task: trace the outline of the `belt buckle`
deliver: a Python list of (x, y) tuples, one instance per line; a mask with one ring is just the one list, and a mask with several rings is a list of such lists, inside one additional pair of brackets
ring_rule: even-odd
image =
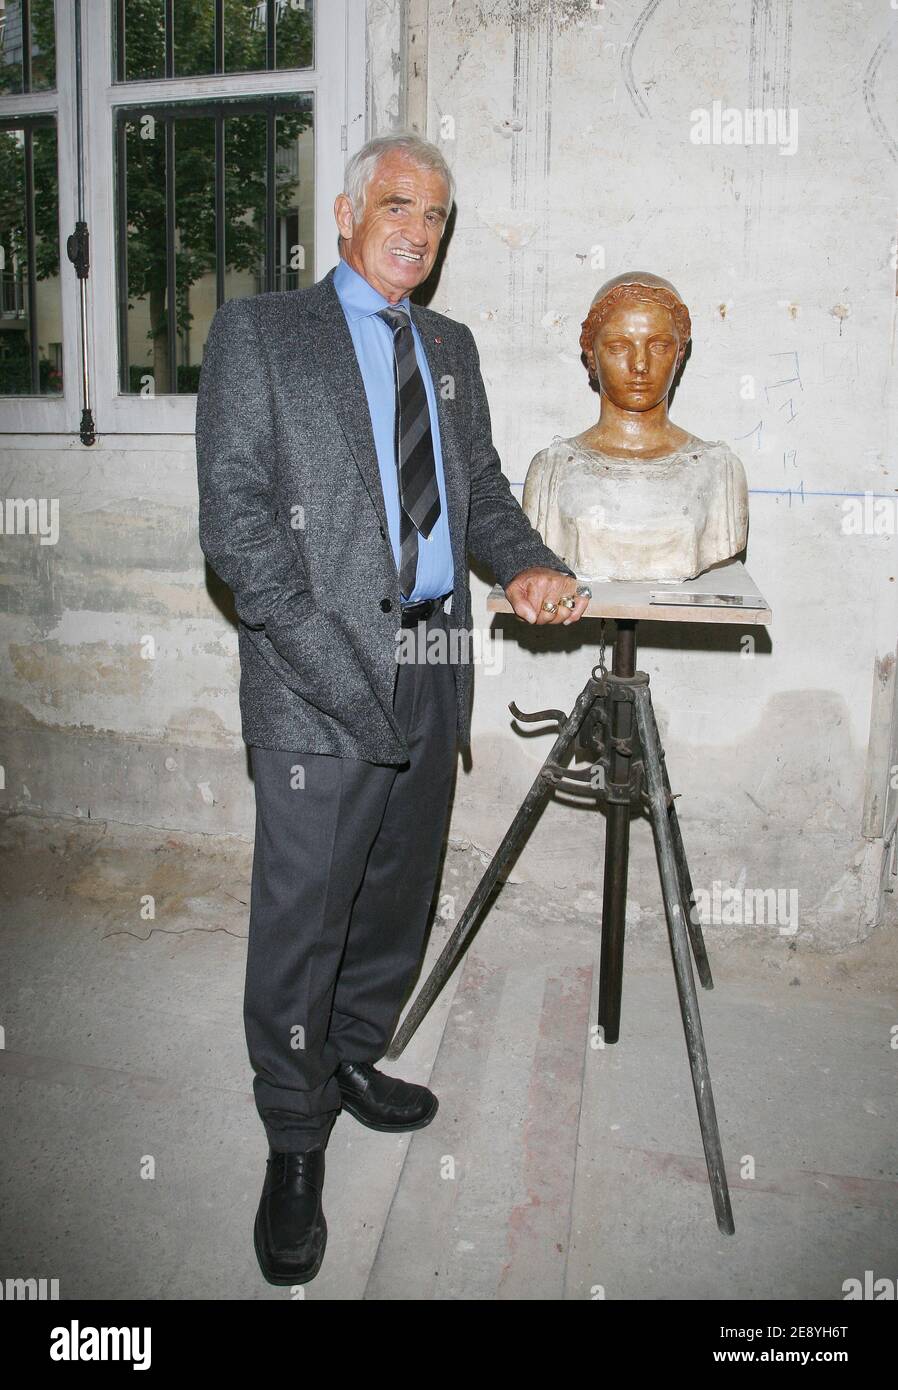
[[(440, 597), (417, 601), (412, 604), (407, 604), (402, 608), (401, 621), (403, 626), (410, 626), (429, 617), (440, 609), (449, 595), (448, 594)], [(417, 616), (411, 617), (406, 621), (406, 614), (417, 614)]]
[(402, 626), (411, 626), (417, 621), (427, 615), (421, 610), (425, 610), (432, 601), (430, 600), (425, 600), (405, 605), (402, 611), (401, 620)]

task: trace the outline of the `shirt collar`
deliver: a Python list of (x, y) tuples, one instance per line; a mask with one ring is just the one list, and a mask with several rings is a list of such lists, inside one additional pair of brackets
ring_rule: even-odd
[(355, 322), (363, 318), (375, 315), (383, 308), (390, 307), (404, 310), (411, 317), (409, 296), (404, 297), (393, 306), (362, 276), (341, 257), (334, 273), (333, 284), (349, 321)]

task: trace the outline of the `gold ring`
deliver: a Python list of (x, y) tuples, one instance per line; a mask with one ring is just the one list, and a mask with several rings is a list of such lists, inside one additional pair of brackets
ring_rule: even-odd
[(576, 595), (566, 595), (561, 600), (561, 606), (563, 606), (570, 610), (576, 606)]
[(551, 613), (556, 613), (558, 605), (552, 601), (547, 599), (542, 606), (544, 611)]

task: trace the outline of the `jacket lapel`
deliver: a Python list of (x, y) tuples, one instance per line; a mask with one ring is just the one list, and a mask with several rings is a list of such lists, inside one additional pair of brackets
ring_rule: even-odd
[(384, 531), (387, 531), (387, 519), (366, 392), (351, 336), (339, 299), (332, 283), (334, 271), (332, 270), (313, 287), (311, 308), (320, 320), (316, 336), (314, 363), (323, 387), (340, 422), (349, 449), (356, 463)]
[[(333, 269), (309, 291), (305, 304), (318, 318), (314, 366), (341, 425), (347, 443), (385, 532), (388, 526), (366, 392), (345, 315), (333, 284)], [(436, 401), (453, 558), (456, 571), (466, 563), (467, 474), (460, 462), (462, 456), (456, 423), (457, 401), (453, 395), (445, 397), (442, 387), (448, 376), (458, 385), (461, 376), (451, 359), (446, 337), (436, 334), (428, 313), (412, 303), (412, 319), (420, 335), (431, 374)]]

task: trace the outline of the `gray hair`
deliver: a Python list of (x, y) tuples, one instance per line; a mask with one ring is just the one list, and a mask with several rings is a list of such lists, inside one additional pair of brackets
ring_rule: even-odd
[(354, 221), (358, 222), (363, 217), (367, 189), (379, 160), (394, 151), (402, 151), (417, 167), (438, 173), (447, 184), (448, 196), (447, 216), (454, 202), (455, 182), (450, 169), (438, 147), (413, 132), (394, 132), (368, 141), (347, 163), (344, 176), (344, 192), (351, 203)]

